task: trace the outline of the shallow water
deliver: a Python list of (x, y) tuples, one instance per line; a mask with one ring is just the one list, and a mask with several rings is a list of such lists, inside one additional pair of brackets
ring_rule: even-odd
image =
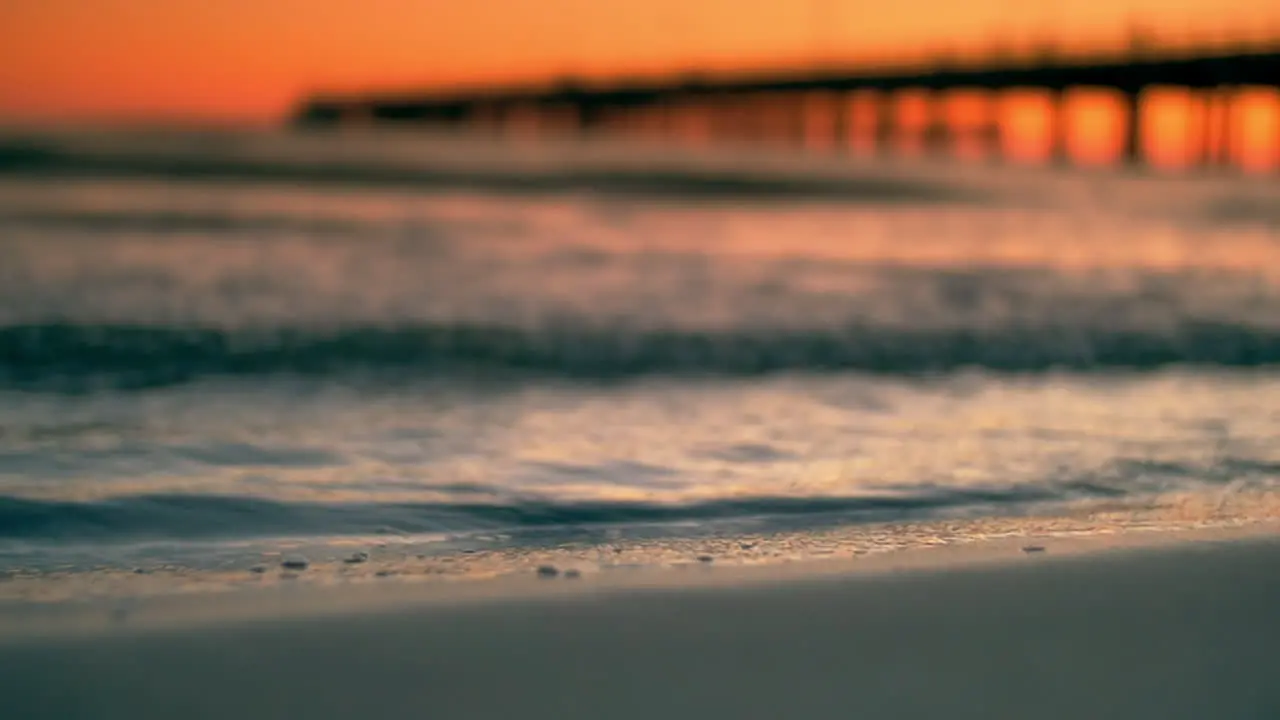
[(408, 556), (441, 557), (480, 547), (507, 551), (709, 539), (875, 527), (882, 538), (911, 523), (983, 523), (1087, 514), (1101, 531), (1170, 505), (1201, 508), (1180, 519), (1230, 521), (1272, 506), (1280, 455), (1280, 187), (1267, 178), (1172, 178), (705, 154), (668, 155), (618, 146), (491, 146), (437, 139), (79, 135), (11, 138), (0, 144), (0, 564), (1, 575), (168, 566), (239, 569), (302, 547), (314, 562), (393, 542)]

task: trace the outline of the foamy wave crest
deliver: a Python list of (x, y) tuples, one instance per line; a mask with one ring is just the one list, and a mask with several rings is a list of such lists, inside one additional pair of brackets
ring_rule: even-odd
[(876, 522), (998, 507), (1012, 510), (1029, 504), (1087, 497), (1108, 498), (1125, 494), (1117, 489), (1086, 483), (1072, 483), (1058, 486), (1019, 486), (1003, 488), (919, 488), (915, 492), (851, 497), (765, 497), (727, 498), (689, 504), (531, 500), (489, 503), (384, 503), (338, 504), (291, 502), (240, 496), (198, 495), (135, 495), (88, 502), (31, 499), (0, 496), (0, 539), (83, 540), (132, 540), (158, 538), (282, 537), (316, 535), (368, 535), (392, 532), (404, 534), (569, 529), (625, 524), (710, 523), (750, 519), (785, 523), (788, 518), (811, 522), (824, 515), (835, 521)]

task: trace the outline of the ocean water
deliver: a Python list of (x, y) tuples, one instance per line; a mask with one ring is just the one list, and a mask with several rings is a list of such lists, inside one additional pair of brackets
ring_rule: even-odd
[(1280, 457), (1280, 183), (1267, 177), (1156, 175), (661, 148), (600, 143), (522, 144), (417, 136), (79, 133), (8, 136), (0, 143), (0, 585), (57, 574), (246, 571), (299, 552), (317, 567), (363, 551), (407, 574), (460, 558), (493, 557), (489, 571), (517, 568), (535, 553), (677, 557), (708, 547), (739, 557), (772, 537), (853, 532), (839, 553), (875, 543), (941, 542), (1050, 522), (1100, 533), (1148, 521), (1241, 523), (1274, 516)]

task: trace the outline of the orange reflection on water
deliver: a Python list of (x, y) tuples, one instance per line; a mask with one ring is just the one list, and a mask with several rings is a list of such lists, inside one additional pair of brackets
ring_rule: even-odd
[(1038, 162), (1048, 160), (1053, 129), (1051, 117), (1052, 99), (1048, 92), (1027, 89), (1004, 94), (1000, 99), (998, 113), (1002, 121), (1002, 149), (1009, 160)]
[(1248, 88), (1241, 93), (1234, 125), (1239, 150), (1235, 157), (1246, 169), (1258, 171), (1272, 169), (1280, 165), (1280, 93), (1274, 89), (1258, 88)]

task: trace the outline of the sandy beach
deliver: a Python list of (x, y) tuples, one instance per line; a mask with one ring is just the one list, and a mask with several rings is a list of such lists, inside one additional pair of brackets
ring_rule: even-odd
[(1, 137), (0, 248), (0, 719), (399, 718), (465, 719), (790, 718), (1280, 718), (1280, 272), (1280, 188), (1245, 175), (1116, 173), (811, 153), (668, 150), (633, 142), (502, 143), (444, 133), (137, 132), (71, 129)]
[(270, 616), (110, 629), (52, 636), (11, 634), (0, 642), (0, 692), (11, 718), (369, 718), (422, 716), (436, 718), (848, 718), (1260, 718), (1280, 715), (1275, 649), (1280, 643), (1280, 540), (1255, 534), (1247, 539), (1158, 542), (1078, 553), (1008, 552), (1001, 561), (893, 564), (868, 572), (807, 574), (792, 567), (772, 582), (694, 582), (625, 587), (557, 580), (530, 586), (555, 590), (437, 603), (372, 604), (291, 618)]

